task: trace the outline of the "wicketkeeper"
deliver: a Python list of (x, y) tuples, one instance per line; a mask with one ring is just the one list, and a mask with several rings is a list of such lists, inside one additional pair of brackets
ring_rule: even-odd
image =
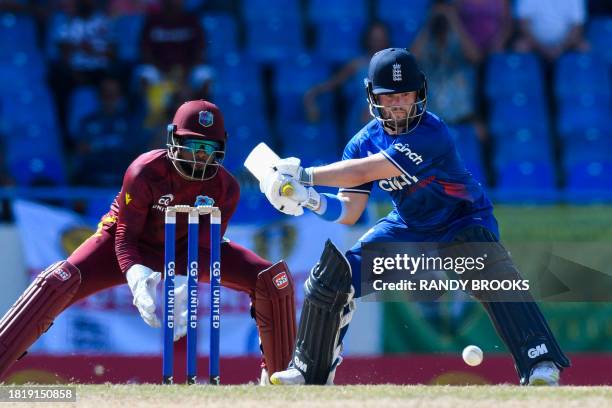
[[(194, 205), (199, 197), (220, 208), (222, 213), (222, 236), (238, 203), (240, 191), (238, 181), (222, 166), (227, 138), (223, 116), (217, 106), (204, 100), (188, 101), (180, 106), (167, 130), (167, 149), (152, 150), (139, 156), (127, 169), (121, 190), (113, 202), (109, 212), (102, 217), (97, 231), (66, 259), (50, 266), (36, 278), (0, 321), (0, 380), (12, 364), (26, 354), (28, 348), (48, 329), (59, 314), (72, 304), (96, 292), (127, 282), (133, 295), (133, 302), (145, 322), (152, 327), (160, 327), (161, 308), (156, 297), (156, 288), (162, 278), (164, 259), (164, 218), (166, 207), (176, 205)], [(224, 241), (221, 246), (222, 286), (247, 293), (251, 299), (251, 313), (258, 327), (263, 356), (261, 381), (266, 384), (269, 375), (287, 367), (291, 355), (296, 333), (293, 279), (284, 261), (273, 264), (234, 242)], [(187, 299), (186, 258), (187, 222), (176, 224), (177, 274), (175, 281), (176, 303), (174, 337), (175, 341), (187, 333)], [(209, 265), (210, 220), (205, 216), (201, 221), (199, 241), (199, 265)], [(209, 274), (202, 273), (199, 281), (209, 282)]]

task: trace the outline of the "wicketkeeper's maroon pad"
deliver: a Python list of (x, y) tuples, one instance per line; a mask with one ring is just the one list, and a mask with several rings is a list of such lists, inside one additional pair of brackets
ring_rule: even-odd
[(56, 316), (64, 310), (76, 293), (81, 282), (80, 270), (67, 261), (62, 261), (54, 264), (39, 274), (35, 280), (18, 299), (0, 321), (0, 380), (11, 365), (21, 357), (26, 351), (51, 325)]
[(261, 343), (267, 368), (269, 375), (287, 368), (292, 355), (296, 334), (296, 324), (294, 290), (293, 279), (285, 262), (281, 261), (258, 274), (254, 301), (255, 319), (259, 329)]

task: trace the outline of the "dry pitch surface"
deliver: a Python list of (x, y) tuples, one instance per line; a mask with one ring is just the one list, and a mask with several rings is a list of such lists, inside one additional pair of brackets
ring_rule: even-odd
[[(56, 406), (105, 408), (110, 407), (146, 408), (175, 406), (188, 407), (240, 408), (244, 407), (283, 408), (312, 407), (377, 407), (390, 408), (395, 407), (492, 408), (515, 407), (519, 408), (570, 407), (588, 408), (593, 407), (612, 407), (612, 387), (579, 387), (533, 388), (504, 385), (500, 386), (396, 386), (392, 385), (315, 387), (260, 387), (251, 385), (214, 387), (202, 385), (188, 387), (183, 385), (167, 386), (151, 385), (81, 385), (77, 386), (77, 403), (41, 403), (46, 407)], [(22, 407), (33, 404), (13, 403), (0, 405)]]

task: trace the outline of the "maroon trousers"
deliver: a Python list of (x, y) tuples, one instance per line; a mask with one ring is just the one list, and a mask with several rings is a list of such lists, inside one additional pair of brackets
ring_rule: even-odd
[[(8, 369), (51, 325), (56, 316), (72, 304), (99, 291), (126, 283), (126, 278), (121, 270), (115, 254), (115, 226), (100, 229), (74, 251), (67, 261), (58, 262), (41, 273), (0, 320), (0, 380)], [(253, 313), (260, 333), (261, 344), (265, 359), (264, 363), (270, 374), (288, 367), (294, 343), (296, 330), (293, 280), (285, 263), (279, 262), (273, 265), (242, 246), (228, 241), (221, 244), (221, 267), (222, 285), (248, 294), (254, 307)], [(163, 251), (142, 250), (141, 255), (145, 265), (156, 271), (163, 271), (164, 257)], [(209, 250), (199, 249), (199, 260), (201, 267), (200, 281), (209, 282), (209, 273), (205, 273), (209, 264)], [(186, 270), (186, 245), (178, 244), (175, 258), (177, 274)]]
[[(80, 270), (81, 278), (81, 284), (70, 305), (96, 292), (126, 283), (126, 278), (119, 266), (115, 253), (114, 227), (107, 229), (102, 229), (89, 238), (71, 254), (67, 260)], [(253, 252), (233, 242), (222, 242), (221, 247), (221, 266), (222, 286), (247, 293), (253, 298), (258, 273), (271, 266), (270, 262), (260, 257)], [(159, 252), (143, 252), (144, 264), (154, 270), (163, 273), (164, 256), (163, 249)], [(208, 249), (200, 248), (199, 253), (199, 261), (200, 269), (199, 282), (209, 282), (208, 266), (210, 253)], [(187, 257), (186, 248), (182, 248), (177, 244), (175, 258), (177, 274), (186, 274)]]

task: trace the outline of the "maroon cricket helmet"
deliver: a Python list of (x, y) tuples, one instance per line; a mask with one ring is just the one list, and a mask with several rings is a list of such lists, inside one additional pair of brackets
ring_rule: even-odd
[[(227, 138), (223, 116), (219, 108), (211, 102), (203, 100), (186, 101), (177, 109), (172, 122), (167, 129), (167, 141), (168, 157), (172, 162), (179, 173), (189, 180), (206, 180), (214, 177), (224, 158)], [(208, 151), (205, 161), (198, 160), (195, 152), (202, 152), (209, 147), (212, 143), (212, 151)], [(198, 142), (192, 139), (203, 139)]]
[(174, 134), (181, 137), (188, 136), (202, 137), (208, 139), (220, 141), (225, 143), (227, 138), (223, 116), (219, 108), (211, 102), (204, 100), (194, 100), (183, 103), (177, 110), (171, 123), (176, 126)]

